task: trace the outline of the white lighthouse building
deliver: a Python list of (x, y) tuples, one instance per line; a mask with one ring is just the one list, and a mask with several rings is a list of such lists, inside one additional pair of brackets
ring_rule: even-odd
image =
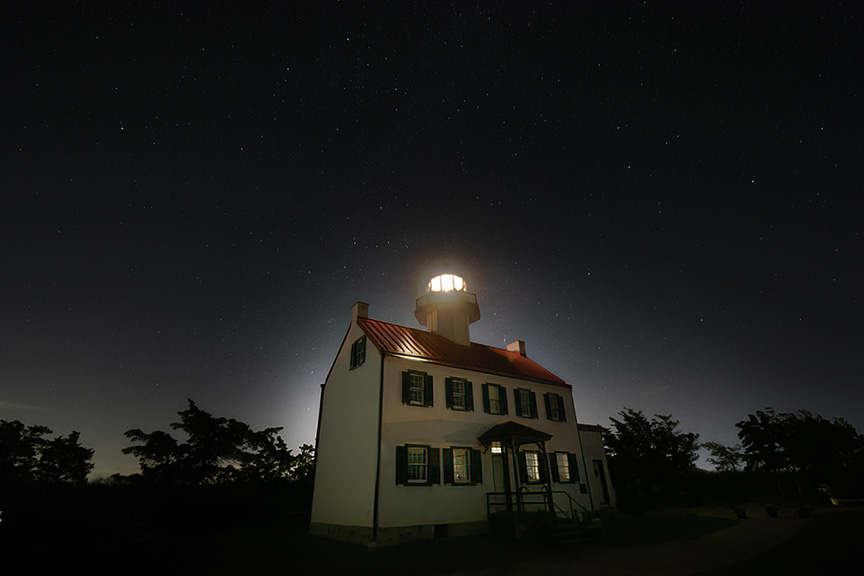
[(577, 424), (571, 386), (527, 356), (524, 342), (516, 341), (504, 349), (470, 342), (470, 325), (481, 318), (477, 299), (458, 275), (442, 274), (429, 281), (426, 292), (416, 299), (415, 317), (426, 330), (397, 325), (369, 317), (369, 305), (360, 301), (353, 306), (348, 330), (322, 388), (317, 443), (317, 460), (310, 532), (316, 534), (373, 545), (387, 545), (413, 539), (487, 531), (495, 518), (534, 514), (578, 518), (615, 503), (606, 471), (606, 461), (599, 427)]

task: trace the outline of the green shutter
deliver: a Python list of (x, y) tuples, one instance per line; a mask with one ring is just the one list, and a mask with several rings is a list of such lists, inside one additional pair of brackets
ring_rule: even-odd
[(468, 411), (474, 411), (473, 391), (472, 384), (470, 381), (465, 381), (465, 409)]
[(443, 480), (444, 484), (453, 484), (454, 480), (453, 459), (452, 448), (443, 448)]
[(529, 391), (530, 405), (530, 418), (537, 418), (537, 409), (536, 398), (534, 392)]
[(572, 453), (568, 453), (568, 458), (570, 469), (571, 481), (576, 482), (580, 482), (580, 477), (576, 455)]
[(560, 473), (558, 468), (558, 464), (557, 455), (553, 452), (550, 459), (550, 465), (552, 477), (552, 481), (557, 483), (560, 482)]
[(503, 386), (499, 386), (499, 394), (501, 411), (501, 415), (508, 415), (509, 411), (508, 410), (508, 404), (506, 394), (506, 390)]
[(433, 398), (433, 376), (424, 373), (425, 378), (425, 382), (424, 391), (425, 392), (424, 405), (429, 406), (433, 406), (434, 401)]
[(366, 338), (364, 334), (356, 340), (352, 345), (351, 350), (350, 368), (353, 369), (363, 364), (365, 360), (365, 350)]
[(471, 482), (474, 484), (482, 484), (482, 455), (479, 449), (470, 449), (470, 462), (471, 470), (470, 468)]
[(556, 418), (552, 413), (550, 402), (550, 394), (546, 392), (543, 396), (544, 400), (546, 415), (547, 420), (555, 420)]
[(482, 397), (483, 409), (485, 413), (490, 413), (489, 391), (488, 390), (489, 384), (484, 382), (481, 386), (482, 392)]
[(547, 455), (542, 452), (538, 452), (538, 457), (540, 476), (540, 481), (544, 483), (547, 481), (548, 475)]
[(396, 446), (396, 484), (406, 484), (407, 480), (407, 446)]
[(410, 375), (409, 371), (402, 372), (402, 400), (403, 404), (410, 404)]
[(521, 416), (522, 412), (520, 393), (518, 388), (513, 390), (514, 392), (514, 409), (517, 416)]
[(452, 410), (453, 404), (453, 388), (452, 379), (448, 376), (445, 380), (445, 403), (447, 408)]
[(559, 395), (558, 397), (559, 401), (559, 420), (563, 422), (566, 422), (566, 411), (564, 403), (564, 399), (563, 397)]
[(517, 452), (517, 457), (519, 472), (520, 480), (523, 485), (528, 483), (527, 463), (526, 461), (525, 452), (521, 450)]
[(440, 455), (439, 457), (440, 450), (437, 448), (428, 448), (428, 484), (440, 484)]

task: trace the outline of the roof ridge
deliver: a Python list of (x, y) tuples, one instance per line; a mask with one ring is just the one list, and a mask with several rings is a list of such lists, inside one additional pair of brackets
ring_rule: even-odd
[(358, 325), (373, 343), (382, 353), (398, 356), (421, 358), (440, 364), (466, 369), (569, 387), (565, 381), (533, 360), (515, 351), (473, 342), (466, 346), (458, 344), (437, 333), (381, 320), (365, 317), (361, 317), (356, 319)]
[[(370, 321), (375, 322), (409, 330), (413, 332), (425, 335), (431, 335), (436, 338), (445, 338), (445, 337), (425, 329), (421, 328), (413, 327), (377, 319), (365, 317), (357, 320)], [(509, 354), (520, 354), (517, 352), (509, 350), (505, 347), (500, 347), (471, 341), (469, 345), (476, 346), (480, 346), (505, 352)]]

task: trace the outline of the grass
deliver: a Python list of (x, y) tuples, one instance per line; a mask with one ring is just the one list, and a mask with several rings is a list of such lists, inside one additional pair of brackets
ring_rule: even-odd
[(200, 527), (196, 530), (167, 527), (126, 532), (92, 534), (80, 533), (46, 533), (15, 544), (13, 554), (27, 557), (34, 572), (83, 569), (92, 574), (111, 573), (160, 573), (166, 571), (193, 574), (287, 574), (309, 569), (333, 573), (375, 573), (381, 576), (404, 573), (407, 565), (418, 576), (489, 571), (504, 572), (531, 565), (532, 559), (541, 558), (549, 563), (588, 546), (653, 542), (694, 537), (733, 525), (737, 521), (676, 512), (631, 517), (619, 515), (605, 517), (600, 541), (592, 544), (556, 545), (501, 540), (488, 536), (427, 540), (381, 549), (372, 549), (309, 535), (305, 524), (273, 527), (249, 527), (233, 529)]
[(798, 534), (774, 547), (757, 554), (746, 562), (704, 572), (699, 576), (753, 576), (769, 574), (795, 575), (800, 574), (844, 574), (857, 571), (853, 566), (860, 566), (860, 553), (861, 543), (864, 539), (864, 509), (856, 508), (847, 509), (829, 509), (821, 510), (806, 522)]
[(698, 515), (682, 511), (660, 511), (637, 516), (616, 515), (604, 518), (601, 544), (642, 544), (673, 540), (695, 539), (705, 534), (734, 526), (739, 521), (725, 518)]

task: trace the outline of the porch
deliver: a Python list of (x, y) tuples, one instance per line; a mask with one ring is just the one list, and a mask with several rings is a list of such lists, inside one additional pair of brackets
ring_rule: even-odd
[[(486, 493), (486, 513), (491, 533), (506, 536), (514, 536), (519, 539), (530, 538), (560, 540), (574, 540), (586, 532), (586, 528), (596, 526), (596, 519), (589, 509), (580, 503), (566, 490), (552, 490), (552, 475), (546, 445), (553, 435), (510, 421), (492, 427), (477, 439), (493, 453), (493, 474), (497, 473), (501, 477), (493, 480), (493, 485), (499, 489)], [(525, 452), (520, 449), (529, 444), (536, 446), (536, 460), (530, 464), (526, 462)], [(495, 461), (496, 456), (499, 460), (497, 467)]]

